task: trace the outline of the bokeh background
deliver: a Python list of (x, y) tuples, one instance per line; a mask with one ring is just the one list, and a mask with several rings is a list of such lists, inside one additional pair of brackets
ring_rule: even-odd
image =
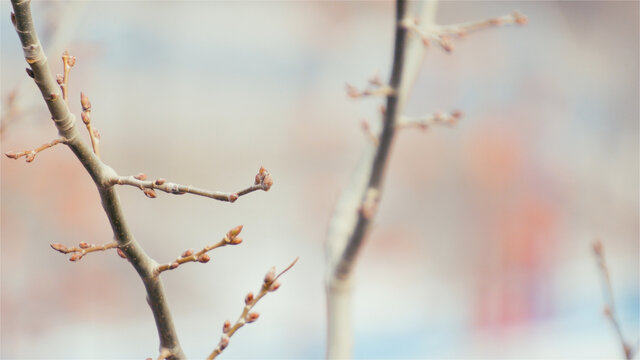
[[(597, 237), (603, 240), (621, 322), (627, 340), (637, 347), (639, 332), (638, 2), (442, 2), (438, 7), (437, 22), (447, 24), (502, 15), (518, 9), (530, 18), (527, 26), (492, 29), (457, 40), (454, 54), (430, 47), (407, 109), (407, 116), (462, 109), (466, 116), (456, 128), (408, 129), (398, 133), (387, 174), (386, 189), (374, 227), (358, 260), (354, 310), (357, 358), (447, 358), (451, 359), (622, 358), (621, 345), (603, 314), (603, 285), (590, 246)], [(283, 287), (256, 306), (262, 317), (233, 337), (225, 358), (322, 358), (325, 344), (324, 241), (332, 209), (368, 141), (359, 128), (360, 119), (378, 122), (380, 99), (351, 100), (345, 95), (344, 82), (362, 85), (376, 72), (387, 78), (391, 59), (394, 4), (390, 2), (94, 2), (33, 2), (33, 12), (51, 67), (61, 73), (60, 55), (65, 48), (78, 58), (70, 77), (71, 108), (79, 115), (79, 91), (87, 92), (93, 104), (92, 120), (102, 135), (102, 159), (122, 174), (145, 174), (214, 190), (235, 191), (249, 185), (261, 164), (273, 173), (275, 184), (269, 193), (254, 193), (230, 204), (188, 195), (179, 197), (161, 193), (153, 201), (131, 186), (119, 190), (125, 213), (137, 239), (156, 260), (167, 263), (187, 248), (199, 248), (218, 240), (234, 225), (245, 224), (243, 245), (214, 251), (211, 263), (187, 265), (162, 275), (182, 344), (189, 358), (204, 358), (218, 342), (223, 321), (239, 316), (246, 292), (258, 290), (265, 271), (274, 264), (280, 269), (298, 255), (301, 261), (283, 280)], [(157, 335), (141, 282), (131, 267), (113, 252), (92, 254), (76, 264), (49, 248), (49, 243), (110, 242), (112, 235), (92, 181), (68, 149), (59, 146), (42, 153), (30, 164), (1, 157), (1, 358), (143, 358), (157, 355)], [(9, 110), (8, 95), (17, 90), (14, 121), (3, 125), (1, 151), (30, 149), (57, 135), (36, 88), (27, 76), (19, 42), (9, 20), (10, 2), (0, 2), (1, 89), (3, 113)]]

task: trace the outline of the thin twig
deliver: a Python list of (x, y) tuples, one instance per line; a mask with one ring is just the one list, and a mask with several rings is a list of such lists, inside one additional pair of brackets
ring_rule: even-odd
[(63, 96), (64, 101), (68, 103), (68, 89), (70, 69), (75, 65), (76, 59), (74, 56), (70, 56), (67, 50), (65, 50), (62, 56), (63, 64), (63, 73), (62, 78), (58, 77), (57, 80), (61, 88)]
[(83, 122), (88, 130), (92, 146), (94, 152), (99, 159), (100, 155), (99, 146), (99, 141), (100, 137), (97, 129), (93, 128), (91, 120), (91, 113), (92, 107), (88, 97), (83, 93), (81, 91), (81, 102), (82, 110), (81, 117)]
[(458, 111), (455, 111), (451, 113), (440, 113), (440, 112), (420, 117), (401, 117), (398, 121), (397, 125), (399, 128), (410, 127), (417, 127), (426, 130), (429, 126), (434, 125), (447, 125), (451, 126), (456, 124), (462, 116), (462, 112)]
[(32, 162), (35, 158), (38, 153), (49, 148), (61, 143), (65, 143), (66, 139), (59, 137), (50, 142), (46, 143), (42, 145), (37, 148), (30, 150), (26, 150), (19, 152), (9, 151), (4, 154), (11, 159), (17, 159), (25, 155), (26, 162)]
[(603, 246), (601, 240), (596, 240), (593, 244), (593, 250), (599, 269), (601, 273), (606, 295), (604, 311), (605, 316), (609, 319), (614, 328), (622, 347), (625, 359), (629, 360), (634, 357), (636, 349), (633, 349), (625, 340), (618, 317), (615, 305), (613, 290), (607, 265), (605, 261)]
[(514, 24), (522, 25), (527, 24), (528, 19), (519, 12), (515, 11), (513, 13), (496, 18), (486, 19), (459, 24), (449, 25), (444, 26), (432, 24), (422, 27), (420, 27), (418, 19), (406, 18), (402, 20), (402, 25), (412, 32), (420, 36), (425, 46), (429, 46), (431, 41), (439, 43), (442, 48), (450, 53), (454, 48), (452, 41), (452, 35), (461, 38), (472, 32), (503, 25)]
[(59, 243), (54, 243), (50, 245), (53, 249), (61, 253), (66, 254), (73, 253), (69, 259), (71, 261), (77, 261), (81, 259), (85, 255), (92, 252), (99, 251), (104, 251), (118, 246), (118, 242), (114, 241), (103, 245), (99, 245), (89, 244), (85, 242), (81, 242), (77, 247), (73, 247), (69, 248)]
[(275, 291), (280, 287), (280, 282), (277, 281), (280, 277), (295, 265), (299, 258), (298, 257), (285, 269), (276, 276), (275, 273), (275, 267), (272, 267), (266, 274), (261, 288), (257, 296), (250, 292), (245, 296), (245, 305), (241, 314), (232, 327), (228, 319), (223, 325), (223, 334), (217, 346), (207, 358), (209, 360), (215, 359), (228, 345), (231, 337), (238, 330), (246, 324), (256, 321), (259, 317), (259, 313), (255, 312), (250, 312), (253, 308), (267, 293)]
[(135, 176), (115, 176), (108, 180), (110, 185), (127, 185), (136, 187), (142, 190), (149, 198), (156, 198), (155, 189), (171, 194), (180, 195), (188, 193), (206, 197), (221, 201), (234, 202), (242, 196), (258, 190), (268, 191), (273, 184), (273, 179), (266, 169), (262, 167), (256, 177), (255, 184), (237, 192), (229, 193), (207, 190), (194, 187), (190, 185), (183, 185), (166, 181), (163, 177), (152, 181), (146, 179), (146, 175), (142, 173)]
[(195, 254), (192, 249), (188, 249), (183, 252), (179, 258), (168, 264), (159, 265), (156, 269), (156, 275), (164, 271), (175, 269), (182, 264), (188, 262), (195, 262), (206, 263), (210, 260), (210, 256), (206, 253), (214, 249), (228, 245), (239, 245), (243, 240), (238, 236), (242, 230), (243, 226), (239, 225), (228, 232), (222, 240), (210, 246), (206, 246)]

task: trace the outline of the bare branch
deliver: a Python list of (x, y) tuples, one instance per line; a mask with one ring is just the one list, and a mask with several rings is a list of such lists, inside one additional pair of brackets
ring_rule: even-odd
[(351, 97), (360, 97), (365, 94), (386, 96), (386, 105), (384, 109), (382, 129), (379, 136), (370, 131), (368, 124), (363, 127), (367, 133), (373, 134), (374, 138), (373, 144), (378, 146), (367, 148), (352, 181), (344, 191), (336, 207), (330, 223), (327, 242), (328, 264), (327, 284), (328, 322), (328, 336), (327, 359), (351, 357), (352, 337), (351, 333), (350, 314), (353, 271), (358, 253), (367, 234), (381, 198), (386, 165), (396, 130), (404, 126), (420, 126), (424, 128), (432, 124), (452, 124), (461, 117), (460, 111), (449, 114), (436, 114), (419, 118), (404, 118), (400, 116), (406, 103), (411, 86), (417, 75), (424, 53), (424, 46), (417, 41), (408, 42), (408, 31), (418, 33), (427, 45), (429, 39), (436, 38), (447, 51), (453, 49), (447, 37), (453, 30), (458, 34), (478, 30), (484, 27), (507, 23), (525, 24), (526, 19), (518, 13), (496, 19), (446, 27), (432, 25), (435, 8), (435, 1), (424, 4), (423, 17), (426, 21), (425, 29), (418, 27), (418, 21), (408, 16), (406, 0), (398, 0), (396, 8), (395, 37), (391, 75), (387, 88), (377, 77), (370, 81), (371, 90), (360, 91), (348, 84), (347, 91)]
[(451, 113), (442, 113), (440, 112), (431, 114), (421, 117), (401, 117), (398, 122), (397, 126), (402, 128), (409, 127), (418, 127), (424, 130), (428, 129), (429, 126), (434, 125), (446, 125), (451, 126), (456, 124), (462, 116), (462, 112), (458, 111), (455, 111)]
[(605, 306), (603, 311), (605, 315), (609, 320), (613, 326), (621, 344), (625, 357), (628, 360), (633, 359), (636, 349), (634, 349), (625, 341), (619, 320), (618, 319), (609, 272), (604, 256), (604, 252), (602, 243), (600, 240), (596, 240), (592, 246), (593, 250), (602, 278), (606, 294)]
[(166, 181), (166, 179), (160, 178), (152, 181), (146, 180), (146, 176), (143, 172), (135, 176), (114, 176), (108, 180), (109, 184), (114, 185), (127, 185), (136, 187), (142, 190), (146, 196), (152, 198), (156, 197), (155, 189), (171, 194), (180, 195), (188, 193), (228, 202), (235, 202), (239, 197), (258, 190), (268, 191), (273, 184), (273, 179), (267, 170), (262, 167), (256, 177), (255, 184), (237, 192), (229, 193), (207, 190), (194, 187), (190, 185), (183, 185)]
[(51, 73), (47, 60), (35, 30), (30, 7), (30, 1), (22, 0), (11, 0), (13, 8), (12, 20), (21, 42), (25, 58), (30, 67), (30, 72), (45, 101), (60, 135), (86, 169), (96, 184), (100, 195), (101, 201), (114, 233), (114, 237), (122, 253), (126, 256), (141, 278), (145, 286), (148, 303), (153, 313), (160, 342), (160, 349), (170, 354), (167, 358), (174, 360), (185, 358), (178, 339), (161, 280), (154, 275), (155, 262), (147, 255), (135, 239), (128, 226), (115, 189), (108, 181), (116, 176), (113, 169), (101, 162), (96, 155), (80, 138), (73, 114), (69, 111), (68, 104), (59, 94), (58, 83)]
[[(104, 251), (113, 248), (117, 248), (118, 242), (114, 241), (103, 245), (99, 245), (89, 244), (85, 242), (79, 243), (78, 247), (73, 247), (69, 248), (59, 243), (54, 243), (50, 245), (53, 249), (61, 253), (66, 254), (73, 253), (69, 259), (71, 261), (77, 261), (81, 259), (85, 255), (92, 252), (99, 251)], [(121, 254), (120, 250), (117, 254)]]
[(355, 99), (356, 98), (375, 96), (389, 96), (394, 90), (390, 86), (377, 82), (377, 78), (373, 78), (373, 79), (369, 81), (369, 86), (363, 90), (359, 90), (354, 86), (348, 83), (345, 85), (346, 91), (348, 96)]
[(206, 253), (214, 249), (228, 245), (239, 245), (243, 240), (238, 236), (242, 230), (243, 226), (239, 225), (228, 232), (222, 240), (210, 246), (206, 246), (201, 250), (195, 253), (194, 253), (192, 249), (188, 249), (183, 252), (179, 258), (170, 263), (158, 266), (155, 271), (156, 275), (164, 271), (175, 269), (182, 264), (188, 262), (195, 262), (206, 263), (210, 260), (210, 256)]
[(33, 161), (38, 153), (49, 148), (61, 143), (65, 143), (66, 139), (59, 137), (48, 143), (46, 143), (33, 150), (26, 150), (19, 152), (9, 151), (4, 154), (11, 159), (17, 159), (25, 155), (26, 162), (30, 163)]
[(436, 42), (446, 51), (450, 53), (454, 48), (452, 41), (452, 35), (461, 38), (472, 32), (503, 25), (514, 24), (522, 25), (527, 24), (528, 19), (519, 12), (515, 11), (513, 13), (499, 17), (459, 24), (443, 26), (434, 24), (423, 27), (419, 26), (419, 20), (414, 18), (406, 18), (402, 20), (401, 24), (413, 33), (420, 36), (425, 46), (429, 46), (432, 40)]
[(289, 270), (295, 265), (299, 258), (298, 257), (285, 269), (276, 276), (275, 273), (275, 267), (272, 267), (266, 274), (261, 288), (257, 296), (256, 296), (251, 292), (246, 295), (245, 300), (245, 305), (241, 314), (237, 321), (232, 325), (228, 320), (223, 323), (223, 334), (217, 346), (207, 358), (209, 360), (215, 359), (228, 345), (231, 337), (235, 332), (246, 324), (256, 321), (259, 317), (259, 313), (255, 312), (250, 312), (253, 308), (267, 293), (275, 291), (280, 287), (279, 277), (281, 276)]

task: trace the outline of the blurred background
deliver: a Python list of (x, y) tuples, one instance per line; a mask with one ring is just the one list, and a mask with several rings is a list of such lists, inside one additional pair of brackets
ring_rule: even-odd
[[(358, 261), (354, 313), (356, 358), (538, 359), (565, 358), (617, 359), (623, 356), (619, 340), (603, 313), (603, 284), (590, 246), (596, 238), (602, 239), (623, 332), (632, 346), (638, 346), (639, 312), (638, 2), (444, 2), (438, 7), (437, 23), (450, 24), (502, 15), (518, 9), (530, 18), (528, 26), (491, 29), (455, 41), (456, 50), (449, 55), (434, 45), (429, 50), (406, 111), (411, 116), (460, 109), (466, 116), (455, 128), (407, 129), (398, 134), (387, 171), (386, 188), (375, 223)], [(263, 299), (256, 308), (261, 319), (239, 331), (223, 354), (224, 358), (304, 359), (325, 356), (324, 240), (333, 208), (368, 141), (358, 125), (362, 119), (378, 122), (380, 99), (349, 100), (344, 91), (345, 81), (360, 87), (376, 72), (387, 79), (391, 60), (394, 4), (390, 2), (80, 2), (33, 2), (33, 15), (53, 72), (63, 72), (60, 56), (65, 48), (78, 58), (70, 76), (71, 111), (80, 114), (79, 92), (84, 91), (93, 103), (92, 120), (101, 133), (102, 160), (124, 175), (140, 173), (213, 190), (236, 191), (250, 185), (261, 164), (273, 174), (275, 184), (268, 193), (255, 192), (231, 204), (189, 195), (179, 197), (161, 193), (153, 201), (131, 186), (118, 189), (125, 212), (137, 240), (158, 262), (169, 262), (187, 248), (199, 249), (220, 239), (230, 228), (244, 223), (243, 245), (215, 250), (209, 264), (189, 264), (162, 275), (183, 348), (190, 358), (204, 358), (217, 345), (224, 320), (239, 317), (246, 292), (258, 290), (265, 272), (274, 265), (280, 270), (298, 255), (301, 261), (284, 277), (281, 289)], [(67, 147), (59, 146), (40, 153), (32, 164), (1, 157), (1, 358), (138, 359), (157, 356), (158, 338), (142, 285), (131, 266), (112, 252), (90, 254), (76, 264), (51, 249), (48, 244), (109, 243), (113, 237), (92, 181)], [(0, 28), (2, 113), (13, 111), (11, 123), (3, 122), (1, 151), (31, 149), (57, 136), (38, 90), (25, 73), (21, 47), (9, 19), (10, 2), (1, 1)]]

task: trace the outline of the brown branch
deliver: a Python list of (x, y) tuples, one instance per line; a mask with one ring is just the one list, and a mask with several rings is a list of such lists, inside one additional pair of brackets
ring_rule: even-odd
[(116, 175), (114, 170), (100, 161), (96, 155), (80, 138), (73, 114), (69, 110), (67, 102), (59, 94), (60, 89), (56, 80), (51, 73), (47, 60), (35, 30), (30, 7), (30, 0), (11, 0), (13, 9), (12, 20), (22, 45), (24, 56), (30, 67), (29, 73), (38, 87), (61, 137), (67, 139), (65, 143), (74, 153), (90, 175), (97, 186), (103, 207), (112, 227), (115, 239), (122, 252), (128, 259), (143, 281), (147, 294), (147, 299), (155, 320), (160, 343), (160, 353), (167, 352), (172, 360), (185, 358), (179, 342), (161, 280), (154, 275), (155, 263), (144, 251), (135, 239), (128, 226), (115, 189), (109, 181)]
[(515, 11), (513, 13), (499, 17), (459, 24), (443, 26), (439, 25), (432, 25), (425, 27), (420, 27), (418, 19), (412, 18), (404, 18), (401, 23), (404, 27), (413, 33), (421, 37), (425, 46), (429, 46), (432, 40), (436, 42), (446, 51), (451, 52), (454, 48), (452, 41), (452, 35), (461, 38), (472, 32), (503, 25), (514, 24), (522, 25), (527, 24), (528, 19), (519, 12)]
[(194, 187), (190, 185), (183, 185), (166, 181), (163, 177), (152, 181), (146, 180), (146, 176), (143, 172), (135, 176), (113, 176), (107, 181), (112, 185), (127, 185), (137, 187), (143, 191), (147, 197), (153, 198), (157, 197), (155, 189), (171, 194), (180, 195), (188, 193), (206, 197), (221, 201), (234, 202), (241, 196), (245, 195), (258, 190), (268, 191), (273, 184), (273, 179), (269, 172), (262, 166), (255, 178), (255, 184), (237, 192), (229, 193), (207, 190)]
[(619, 320), (618, 319), (609, 272), (604, 256), (604, 252), (602, 243), (599, 239), (592, 244), (594, 255), (601, 273), (606, 295), (605, 306), (603, 312), (613, 326), (621, 344), (626, 359), (629, 360), (634, 357), (636, 349), (634, 349), (625, 341)]
[(243, 226), (239, 225), (228, 232), (222, 240), (210, 246), (206, 246), (201, 250), (195, 253), (190, 249), (185, 250), (181, 255), (181, 256), (171, 263), (160, 265), (156, 268), (155, 273), (157, 275), (164, 271), (176, 269), (179, 266), (187, 262), (195, 262), (206, 263), (210, 260), (210, 256), (206, 253), (214, 249), (228, 245), (237, 245), (243, 242), (242, 238), (237, 237), (242, 230)]
[(30, 150), (25, 150), (21, 152), (8, 151), (5, 154), (8, 158), (15, 159), (25, 156), (26, 162), (30, 163), (33, 161), (38, 153), (49, 148), (61, 143), (66, 143), (66, 139), (59, 137), (50, 142), (46, 143), (42, 145), (37, 148)]
[(259, 313), (255, 312), (250, 312), (253, 308), (267, 293), (275, 291), (280, 287), (280, 283), (277, 279), (289, 270), (295, 265), (299, 258), (298, 257), (285, 269), (277, 275), (275, 273), (275, 267), (272, 267), (266, 274), (261, 288), (257, 296), (256, 296), (251, 292), (246, 295), (245, 300), (245, 305), (241, 314), (237, 321), (232, 325), (228, 320), (223, 323), (223, 334), (217, 346), (207, 358), (209, 360), (215, 359), (228, 345), (231, 337), (238, 330), (246, 324), (256, 321), (259, 317)]
[[(89, 244), (85, 242), (79, 243), (78, 247), (73, 247), (69, 248), (59, 243), (54, 243), (50, 245), (53, 249), (61, 253), (66, 254), (73, 253), (69, 259), (71, 261), (77, 261), (81, 259), (85, 255), (92, 252), (99, 251), (104, 251), (109, 249), (118, 247), (118, 242), (114, 241), (103, 245), (99, 245)], [(118, 253), (121, 254), (120, 250)]]

